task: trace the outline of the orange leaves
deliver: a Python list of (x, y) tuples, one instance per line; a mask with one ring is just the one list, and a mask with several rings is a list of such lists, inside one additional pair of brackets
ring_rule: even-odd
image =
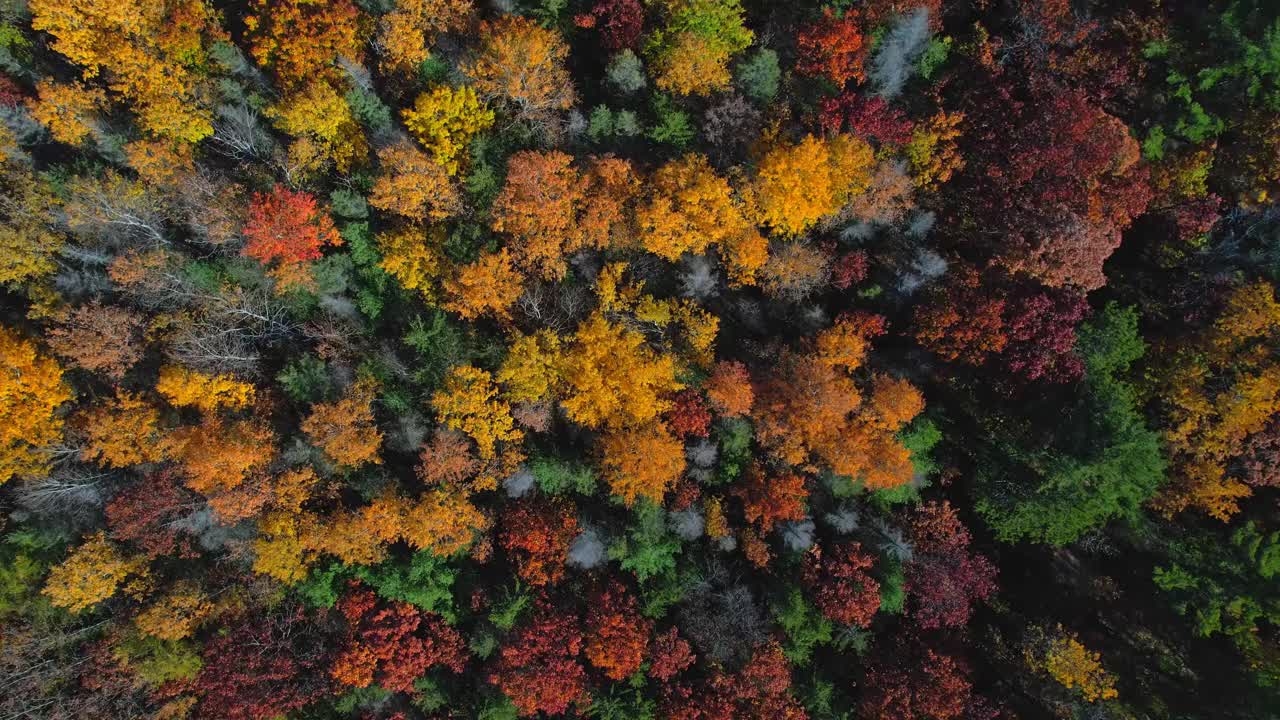
[(178, 428), (172, 431), (166, 439), (169, 455), (181, 465), (187, 479), (187, 487), (207, 496), (236, 488), (252, 474), (264, 469), (274, 456), (274, 435), (267, 427), (252, 420), (225, 420), (215, 417), (206, 417), (200, 425)]
[(612, 158), (591, 159), (585, 172), (573, 166), (573, 158), (565, 153), (524, 151), (513, 155), (509, 162), (506, 182), (494, 205), (493, 229), (514, 236), (510, 246), (518, 266), (526, 272), (549, 280), (562, 278), (566, 270), (564, 255), (585, 247), (606, 248), (618, 240), (626, 220), (625, 207), (636, 192), (638, 183), (628, 162)]
[(511, 308), (523, 292), (523, 278), (513, 264), (511, 253), (504, 248), (495, 253), (487, 253), (471, 264), (459, 268), (455, 276), (446, 280), (444, 287), (449, 299), (445, 304), (446, 308), (469, 320), (485, 315), (492, 315), (501, 320), (509, 320)]
[(710, 245), (741, 238), (748, 230), (748, 225), (727, 181), (716, 174), (704, 155), (691, 154), (661, 166), (648, 182), (648, 194), (636, 212), (641, 244), (648, 251), (668, 260), (677, 260), (684, 252), (701, 253)]
[(502, 519), (501, 546), (512, 556), (518, 576), (530, 585), (541, 586), (556, 583), (564, 574), (568, 547), (578, 532), (578, 524), (571, 504), (561, 498), (525, 499), (509, 507)]
[(569, 51), (558, 32), (540, 27), (532, 21), (517, 15), (504, 15), (496, 20), (482, 23), (480, 29), (480, 45), (476, 56), (462, 66), (462, 72), (470, 79), (481, 98), (499, 103), (519, 118), (537, 124), (551, 124), (555, 113), (569, 109), (576, 99), (570, 77), (564, 65)]
[(453, 216), (461, 210), (461, 195), (446, 170), (422, 152), (405, 142), (379, 149), (378, 156), (382, 171), (375, 182), (368, 201), (373, 207), (397, 214), (416, 222), (437, 221)]
[(320, 3), (309, 0), (253, 0), (245, 21), (252, 55), (259, 63), (272, 69), (287, 90), (313, 80), (335, 82), (341, 79), (341, 71), (336, 65), (337, 58), (344, 57), (359, 61), (363, 55), (364, 34), (361, 28), (361, 13), (351, 0), (337, 0)]
[(474, 12), (473, 0), (398, 0), (391, 11), (382, 16), (377, 39), (377, 45), (384, 58), (384, 66), (389, 69), (404, 72), (410, 72), (430, 57), (429, 45), (434, 42), (436, 34), (464, 29)]
[(802, 520), (805, 516), (805, 502), (808, 497), (803, 478), (798, 475), (789, 473), (776, 476), (768, 476), (760, 466), (753, 466), (743, 480), (733, 491), (742, 501), (745, 516), (748, 521), (757, 524), (761, 530), (767, 532), (778, 522)]
[(312, 442), (323, 450), (328, 458), (340, 467), (353, 468), (366, 462), (380, 464), (379, 450), (382, 440), (382, 434), (375, 426), (371, 405), (374, 399), (374, 387), (370, 381), (362, 380), (352, 385), (343, 398), (335, 402), (316, 404), (301, 426)]
[(652, 630), (652, 622), (639, 614), (635, 599), (622, 584), (614, 580), (592, 596), (586, 620), (587, 629), (584, 652), (589, 661), (607, 677), (616, 681), (623, 680), (636, 672), (643, 663)]
[(82, 418), (87, 444), (80, 456), (87, 461), (97, 462), (106, 467), (121, 468), (143, 463), (154, 462), (162, 457), (159, 433), (159, 411), (139, 396), (119, 389), (113, 402), (103, 404), (86, 411)]
[(493, 227), (496, 231), (510, 233), (517, 240), (512, 246), (518, 266), (552, 280), (562, 277), (566, 269), (563, 254), (575, 248), (563, 246), (575, 227), (575, 211), (585, 195), (585, 183), (576, 169), (571, 166), (573, 158), (565, 153), (524, 151), (513, 155), (509, 161), (507, 180), (493, 207)]
[(720, 361), (704, 385), (704, 389), (713, 408), (720, 414), (727, 417), (733, 417), (750, 413), (754, 400), (754, 390), (746, 366), (737, 361)]
[(660, 505), (665, 493), (679, 478), (686, 465), (683, 443), (661, 422), (651, 421), (641, 425), (610, 431), (600, 440), (603, 454), (602, 465), (603, 472), (612, 492), (622, 498), (627, 507), (633, 505), (637, 498), (646, 498)]
[(843, 316), (834, 327), (820, 334), (810, 355), (792, 354), (783, 359), (779, 374), (764, 384), (757, 404), (757, 436), (782, 462), (808, 468), (811, 456), (818, 459), (835, 473), (851, 477), (854, 482), (873, 490), (901, 485), (910, 480), (913, 471), (909, 452), (894, 435), (924, 408), (923, 398), (908, 382), (876, 376), (868, 395), (846, 374), (861, 367), (867, 351), (867, 339), (882, 331), (882, 322), (873, 315)]
[(796, 71), (801, 74), (813, 76), (825, 76), (838, 86), (843, 86), (851, 79), (860, 82), (865, 79), (863, 64), (867, 50), (864, 44), (857, 11), (847, 11), (840, 17), (835, 16), (829, 7), (825, 7), (821, 21), (800, 29), (796, 37), (797, 49)]
[(304, 264), (321, 258), (323, 247), (340, 245), (342, 241), (328, 213), (321, 210), (313, 196), (304, 192), (290, 190), (277, 184), (269, 194), (254, 193), (243, 232), (246, 239), (244, 254), (266, 265), (274, 263), (284, 273), (293, 273)]

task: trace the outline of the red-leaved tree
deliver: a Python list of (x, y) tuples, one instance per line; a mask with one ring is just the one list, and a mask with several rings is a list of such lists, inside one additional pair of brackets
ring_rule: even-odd
[(589, 699), (585, 669), (578, 658), (584, 644), (577, 616), (556, 608), (544, 600), (539, 600), (530, 623), (518, 629), (501, 649), (488, 681), (496, 686), (513, 701), (521, 716), (531, 716), (541, 712), (551, 716), (563, 713), (572, 705), (588, 703)]
[(813, 601), (823, 615), (838, 623), (863, 627), (869, 626), (880, 605), (879, 583), (866, 572), (873, 566), (873, 558), (862, 550), (858, 542), (835, 546), (824, 553), (820, 547), (814, 545), (805, 559), (801, 578), (811, 592)]

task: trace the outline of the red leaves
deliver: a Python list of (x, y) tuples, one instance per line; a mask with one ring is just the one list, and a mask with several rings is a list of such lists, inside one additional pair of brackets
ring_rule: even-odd
[(503, 520), (503, 529), (500, 537), (501, 545), (513, 559), (518, 574), (522, 580), (536, 586), (548, 585), (556, 582), (564, 575), (567, 550), (579, 530), (572, 504), (560, 498), (524, 500), (510, 508)]
[(914, 124), (901, 110), (878, 97), (868, 98), (850, 93), (845, 93), (837, 97), (821, 100), (819, 123), (826, 134), (836, 134), (844, 130), (853, 135), (875, 141), (880, 144), (904, 145), (911, 140)]
[(708, 437), (711, 415), (701, 395), (696, 390), (688, 389), (680, 392), (675, 396), (672, 409), (666, 414), (667, 423), (674, 434), (683, 437), (693, 436), (700, 437)]
[(910, 650), (897, 653), (890, 659), (882, 658), (868, 671), (859, 708), (861, 717), (874, 718), (930, 718), (934, 720), (950, 720), (961, 717), (972, 700), (970, 684), (956, 661), (951, 658), (920, 647), (918, 642), (912, 642)]
[(528, 716), (543, 712), (551, 716), (562, 713), (572, 704), (589, 702), (585, 670), (578, 658), (584, 643), (578, 628), (578, 617), (561, 613), (544, 601), (539, 601), (532, 621), (514, 633), (509, 643), (501, 649), (498, 661), (488, 679), (513, 701), (522, 716)]
[(868, 627), (880, 605), (879, 584), (865, 571), (873, 566), (873, 558), (862, 550), (858, 542), (833, 547), (825, 556), (820, 548), (815, 546), (804, 559), (803, 581), (810, 590), (815, 604), (826, 617), (841, 624)]
[(829, 8), (824, 8), (823, 18), (819, 22), (800, 28), (797, 35), (797, 59), (795, 69), (800, 74), (814, 76), (824, 76), (841, 87), (851, 78), (861, 82), (864, 78), (863, 63), (866, 53), (856, 11), (848, 11), (841, 17), (836, 17)]
[(398, 602), (377, 610), (377, 597), (368, 590), (354, 589), (337, 604), (349, 625), (347, 640), (331, 671), (335, 680), (354, 687), (366, 687), (375, 682), (385, 689), (396, 692), (412, 692), (414, 681), (432, 667), (443, 666), (459, 674), (465, 667), (467, 652), (462, 637), (438, 616), (420, 611), (407, 603)]
[(665, 682), (669, 680), (692, 665), (696, 658), (692, 651), (689, 643), (678, 635), (677, 628), (673, 627), (668, 631), (655, 637), (652, 645), (650, 670), (648, 674), (655, 679)]
[(601, 44), (610, 51), (636, 47), (643, 28), (644, 12), (639, 0), (600, 0), (590, 12), (575, 16), (575, 23), (582, 27), (596, 27), (600, 29)]
[(153, 558), (172, 554), (177, 550), (184, 554), (190, 553), (190, 549), (180, 544), (175, 523), (195, 508), (194, 496), (185, 490), (172, 470), (164, 470), (147, 476), (137, 484), (123, 491), (110, 502), (105, 510), (113, 539), (135, 543), (144, 553)]
[(330, 217), (320, 209), (314, 197), (307, 193), (293, 191), (277, 184), (270, 194), (255, 193), (248, 211), (248, 217), (243, 231), (246, 239), (244, 254), (266, 264), (277, 262), (288, 265), (321, 259), (323, 247), (341, 245), (341, 240)]
[(698, 686), (680, 684), (666, 688), (662, 706), (663, 716), (672, 720), (802, 720), (808, 716), (804, 709), (791, 694), (790, 666), (777, 642), (758, 647), (744, 667), (736, 673), (730, 674), (717, 670)]
[(587, 617), (587, 632), (585, 654), (592, 664), (612, 680), (622, 680), (638, 670), (643, 661), (653, 623), (640, 615), (634, 598), (621, 583), (614, 580), (592, 596)]
[(202, 669), (196, 681), (196, 689), (204, 694), (196, 717), (223, 720), (270, 720), (298, 709), (329, 693), (328, 673), (323, 672), (329, 658), (324, 636), (314, 627), (307, 627), (305, 615), (300, 607), (275, 616), (244, 617), (230, 624), (227, 634), (214, 637), (204, 648)]
[(911, 534), (914, 545), (914, 557), (905, 567), (906, 589), (911, 605), (912, 617), (921, 628), (962, 627), (969, 622), (973, 603), (985, 600), (996, 592), (996, 569), (984, 556), (969, 554), (970, 535), (948, 502), (929, 502), (918, 507), (912, 517)]

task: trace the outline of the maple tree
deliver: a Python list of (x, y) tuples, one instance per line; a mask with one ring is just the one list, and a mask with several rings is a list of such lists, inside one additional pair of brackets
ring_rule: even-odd
[(288, 158), (294, 173), (303, 177), (315, 176), (331, 163), (337, 171), (346, 172), (367, 157), (368, 147), (364, 133), (349, 103), (333, 82), (313, 78), (265, 110), (278, 128), (295, 138), (288, 151)]
[(932, 629), (939, 627), (964, 627), (969, 620), (974, 603), (988, 599), (996, 590), (994, 566), (984, 557), (969, 552), (970, 534), (947, 501), (927, 503), (917, 507), (911, 519), (911, 534), (914, 550), (912, 558), (906, 565), (906, 588), (916, 622), (923, 628)]
[(640, 242), (646, 250), (666, 259), (675, 260), (687, 252), (698, 254), (710, 246), (747, 233), (747, 221), (726, 180), (716, 174), (705, 156), (692, 154), (658, 167), (649, 181), (647, 194), (635, 212)]
[(472, 0), (397, 0), (391, 10), (380, 18), (377, 36), (377, 46), (386, 66), (397, 71), (409, 72), (431, 57), (430, 49), (439, 34), (460, 31), (467, 27), (474, 12)]
[(123, 468), (138, 464), (155, 462), (162, 458), (162, 449), (159, 411), (141, 397), (119, 389), (114, 399), (91, 409), (81, 418), (87, 444), (80, 454), (83, 459), (114, 468)]
[(599, 0), (592, 8), (589, 15), (580, 15), (574, 19), (581, 26), (595, 27), (599, 30), (602, 46), (614, 50), (636, 47), (642, 33), (644, 18), (644, 9), (639, 0)]
[(266, 265), (275, 263), (283, 271), (288, 271), (297, 266), (321, 258), (324, 247), (341, 245), (342, 241), (328, 214), (321, 209), (313, 196), (304, 192), (290, 190), (277, 184), (269, 194), (255, 193), (251, 202), (243, 231), (246, 241), (243, 253)]
[(99, 89), (86, 87), (78, 84), (65, 84), (43, 79), (36, 85), (37, 99), (31, 106), (31, 112), (34, 119), (48, 128), (54, 139), (69, 145), (79, 145), (95, 133), (98, 123), (97, 115), (106, 104), (105, 94)]
[(809, 135), (796, 144), (778, 144), (767, 152), (757, 166), (752, 198), (758, 207), (758, 220), (780, 235), (793, 236), (800, 234), (823, 218), (838, 211), (844, 203), (867, 188), (870, 183), (873, 164), (873, 150), (864, 140), (848, 135), (837, 135), (830, 138), (820, 138)]
[(683, 445), (662, 422), (651, 421), (640, 425), (625, 427), (607, 432), (601, 441), (603, 456), (601, 463), (604, 476), (612, 492), (630, 506), (640, 497), (660, 503), (667, 490), (673, 485), (685, 468)]
[(55, 361), (39, 353), (35, 345), (6, 327), (0, 327), (0, 355), (4, 369), (0, 374), (0, 484), (13, 478), (48, 472), (49, 458), (39, 451), (61, 439), (63, 420), (54, 412), (65, 402), (71, 399), (70, 389), (62, 380), (62, 370)]
[(796, 71), (803, 74), (826, 77), (838, 86), (843, 86), (850, 80), (863, 81), (865, 77), (863, 64), (866, 52), (857, 11), (848, 11), (837, 17), (828, 6), (823, 9), (823, 17), (817, 22), (799, 29), (796, 40), (798, 56)]
[(378, 157), (383, 171), (374, 183), (369, 199), (372, 206), (407, 218), (416, 222), (439, 220), (452, 216), (460, 209), (461, 197), (444, 167), (407, 143), (398, 143), (379, 150)]
[(444, 306), (467, 320), (489, 314), (504, 320), (510, 319), (510, 311), (523, 291), (524, 278), (515, 267), (511, 253), (505, 247), (497, 252), (483, 255), (476, 261), (458, 269), (456, 275), (445, 279), (444, 288), (448, 300)]
[(722, 416), (731, 417), (749, 414), (754, 401), (754, 391), (749, 373), (745, 365), (737, 361), (722, 361), (717, 363), (711, 375), (707, 380), (703, 388), (712, 407)]
[(432, 404), (441, 422), (449, 427), (463, 432), (476, 442), (481, 459), (489, 459), (495, 456), (498, 443), (518, 442), (524, 434), (515, 428), (509, 404), (497, 398), (498, 392), (490, 373), (470, 366), (459, 366), (451, 370), (442, 389), (433, 395)]
[(859, 711), (870, 717), (922, 717), (951, 720), (963, 717), (971, 702), (972, 687), (959, 663), (953, 658), (922, 646), (918, 641), (909, 644), (907, 649), (896, 654), (897, 658), (883, 660), (875, 664), (868, 670), (866, 680), (867, 691), (859, 705)]
[(104, 533), (99, 532), (82, 543), (60, 564), (51, 570), (42, 591), (54, 605), (77, 614), (112, 597), (123, 586), (127, 591), (136, 592), (145, 587), (148, 569), (145, 558), (129, 557), (109, 542)]
[(470, 79), (479, 97), (508, 109), (518, 118), (539, 125), (552, 124), (556, 113), (569, 109), (576, 99), (571, 79), (564, 66), (568, 53), (568, 47), (557, 33), (539, 26), (529, 19), (516, 15), (506, 15), (496, 20), (481, 23), (479, 31), (480, 43), (474, 58), (463, 65), (462, 72)]
[(119, 380), (141, 357), (144, 351), (138, 337), (143, 324), (143, 317), (124, 308), (95, 303), (76, 308), (70, 312), (63, 323), (51, 329), (47, 337), (51, 349), (60, 356), (72, 361), (75, 365), (91, 372), (99, 372), (114, 380)]
[(432, 667), (444, 666), (456, 673), (464, 670), (467, 654), (462, 637), (439, 617), (419, 610), (406, 603), (397, 602), (379, 609), (375, 593), (355, 586), (338, 604), (338, 608), (345, 618), (348, 626), (348, 636), (335, 658), (331, 674), (338, 682), (358, 688), (366, 687), (375, 682), (381, 687), (394, 692), (413, 692), (415, 680)]
[(340, 56), (358, 61), (363, 57), (364, 31), (361, 27), (361, 11), (351, 0), (339, 0), (333, 3), (322, 3), (311, 0), (253, 0), (244, 21), (250, 43), (250, 52), (259, 63), (272, 69), (280, 83), (287, 89), (294, 89), (314, 80), (334, 84), (342, 78), (336, 62)]
[(564, 382), (562, 405), (569, 419), (588, 427), (612, 426), (643, 423), (654, 418), (669, 407), (664, 395), (680, 388), (675, 379), (675, 368), (671, 357), (656, 354), (645, 346), (643, 335), (610, 322), (600, 314), (594, 314), (581, 324), (565, 345), (558, 366)]
[(496, 231), (509, 233), (516, 241), (512, 246), (516, 264), (528, 272), (552, 279), (562, 278), (567, 268), (563, 255), (576, 249), (571, 243), (576, 232), (576, 213), (586, 194), (586, 181), (572, 165), (572, 157), (561, 152), (542, 153), (525, 151), (513, 155), (508, 162), (508, 174), (503, 189), (494, 202), (492, 226)]
[(661, 633), (654, 637), (650, 651), (651, 661), (648, 673), (651, 677), (664, 682), (668, 681), (693, 664), (696, 659), (688, 642), (680, 636), (676, 628), (672, 627), (666, 633)]
[(1103, 669), (1099, 653), (1089, 651), (1075, 636), (1064, 633), (1059, 629), (1060, 635), (1049, 640), (1042, 655), (1028, 653), (1027, 662), (1034, 667), (1041, 669), (1057, 682), (1069, 689), (1076, 689), (1088, 703), (1112, 699), (1118, 696), (1115, 686), (1115, 678)]
[(195, 631), (214, 611), (214, 605), (198, 586), (191, 583), (178, 582), (167, 592), (138, 614), (134, 622), (140, 631), (147, 635), (163, 640), (179, 640), (191, 636)]
[(803, 478), (795, 474), (784, 474), (780, 476), (768, 476), (761, 467), (755, 466), (747, 472), (741, 484), (734, 488), (734, 492), (742, 501), (744, 514), (747, 520), (757, 524), (763, 531), (768, 531), (778, 522), (802, 520), (805, 516), (805, 502), (808, 497)]
[(264, 617), (242, 616), (228, 620), (226, 634), (212, 638), (202, 649), (203, 664), (194, 684), (200, 698), (196, 711), (196, 717), (235, 720), (268, 720), (299, 709), (329, 692), (328, 675), (325, 671), (331, 656), (330, 639), (311, 622), (300, 607), (287, 605)]
[(803, 574), (804, 581), (812, 590), (814, 603), (825, 616), (841, 624), (867, 627), (880, 607), (880, 584), (866, 572), (873, 566), (873, 558), (864, 552), (857, 542), (841, 544), (825, 551), (815, 546), (806, 556)]
[(542, 601), (537, 601), (532, 619), (513, 633), (499, 651), (499, 656), (488, 679), (512, 700), (521, 716), (532, 716), (541, 712), (554, 715), (565, 712), (571, 705), (587, 702), (589, 698), (585, 668), (578, 658), (585, 641), (577, 626), (577, 618)]
[(141, 480), (117, 494), (106, 507), (107, 524), (112, 539), (133, 544), (147, 556), (152, 558), (175, 554), (185, 554), (184, 545), (179, 535), (178, 522), (192, 511), (196, 505), (194, 496), (184, 488), (178, 473), (168, 468), (144, 475)]
[(527, 500), (513, 506), (504, 515), (502, 522), (503, 528), (500, 538), (502, 547), (515, 558), (517, 573), (522, 580), (534, 586), (553, 584), (564, 576), (565, 560), (569, 545), (578, 532), (578, 524), (570, 504), (561, 499), (546, 500)]
[(614, 580), (593, 594), (586, 617), (586, 628), (583, 652), (591, 664), (613, 680), (622, 680), (639, 670), (644, 660), (652, 629), (652, 622), (640, 616), (635, 598), (622, 584)]
[(209, 374), (174, 365), (167, 365), (161, 368), (155, 389), (175, 407), (196, 407), (205, 412), (210, 412), (220, 409), (238, 410), (251, 406), (257, 394), (253, 385), (237, 380), (230, 374)]
[(321, 448), (327, 457), (340, 467), (353, 468), (367, 462), (380, 465), (379, 449), (384, 438), (375, 425), (372, 408), (376, 388), (371, 381), (361, 380), (350, 386), (342, 398), (332, 403), (319, 403), (314, 406), (311, 413), (301, 424), (301, 428), (315, 444)]

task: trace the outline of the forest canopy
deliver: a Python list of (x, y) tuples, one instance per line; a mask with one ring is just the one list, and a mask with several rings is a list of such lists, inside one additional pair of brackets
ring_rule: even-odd
[(1260, 0), (239, 0), (24, 0), (0, 4), (0, 718), (207, 720), (504, 720), (575, 717), (609, 720), (1280, 720), (1280, 6)]

